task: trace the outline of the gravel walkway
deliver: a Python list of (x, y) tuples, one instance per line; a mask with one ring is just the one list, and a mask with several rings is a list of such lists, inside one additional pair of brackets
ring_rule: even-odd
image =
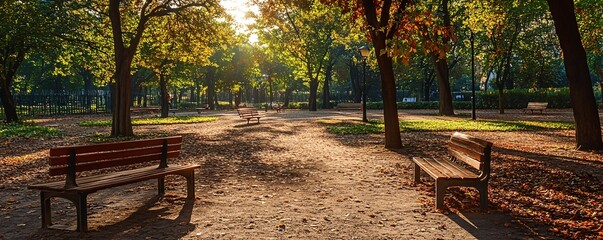
[[(321, 118), (357, 119), (360, 115), (353, 112), (320, 111), (314, 113), (303, 111), (288, 110), (281, 113), (269, 112), (264, 114), (260, 124), (247, 124), (232, 111), (220, 113), (220, 119), (215, 122), (179, 125), (134, 127), (137, 134), (154, 134), (181, 135), (185, 138), (183, 152), (180, 163), (201, 163), (202, 167), (196, 176), (196, 201), (186, 201), (184, 180), (175, 176), (166, 181), (167, 195), (160, 199), (156, 198), (155, 180), (101, 191), (89, 196), (89, 233), (80, 234), (72, 231), (52, 229), (40, 229), (39, 197), (37, 192), (26, 189), (26, 185), (46, 181), (45, 157), (52, 146), (76, 144), (88, 141), (96, 133), (108, 133), (108, 128), (83, 128), (76, 123), (85, 119), (108, 118), (108, 116), (87, 116), (40, 120), (40, 124), (53, 125), (71, 134), (64, 138), (44, 140), (2, 140), (0, 148), (1, 165), (0, 206), (0, 239), (19, 239), (95, 238), (110, 239), (388, 239), (506, 239), (530, 237), (531, 233), (509, 216), (493, 212), (485, 213), (469, 212), (459, 215), (447, 212), (436, 212), (431, 208), (434, 196), (411, 184), (412, 173), (409, 158), (417, 149), (407, 148), (397, 152), (383, 149), (383, 135), (349, 136), (337, 136), (326, 132), (325, 127), (314, 121)], [(57, 228), (75, 229), (75, 209), (65, 201), (58, 200), (53, 203), (53, 219)], [(378, 118), (380, 113), (371, 111), (369, 117)], [(402, 118), (413, 118), (405, 112), (400, 112)], [(406, 140), (405, 145), (414, 145)]]

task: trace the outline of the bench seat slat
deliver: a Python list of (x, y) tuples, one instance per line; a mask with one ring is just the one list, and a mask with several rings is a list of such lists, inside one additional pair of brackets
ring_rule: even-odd
[(416, 163), (426, 172), (431, 176), (436, 179), (440, 178), (449, 179), (478, 179), (478, 175), (470, 171), (455, 163), (448, 161), (440, 161), (436, 159), (432, 158), (419, 158), (417, 157), (412, 159)]
[(164, 168), (157, 168), (157, 166), (153, 166), (125, 171), (111, 173), (78, 178), (78, 186), (68, 189), (64, 189), (64, 181), (59, 181), (28, 186), (31, 189), (46, 190), (64, 192), (93, 192), (104, 189), (113, 187), (157, 178), (163, 176), (198, 168), (201, 166), (199, 165), (190, 165), (186, 166), (176, 166)]

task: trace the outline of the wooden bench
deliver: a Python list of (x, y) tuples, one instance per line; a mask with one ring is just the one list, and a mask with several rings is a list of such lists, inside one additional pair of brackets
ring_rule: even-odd
[[(59, 197), (71, 201), (75, 206), (77, 214), (77, 231), (82, 232), (87, 231), (87, 198), (88, 194), (104, 189), (152, 179), (158, 179), (158, 195), (164, 195), (165, 191), (164, 176), (169, 175), (180, 175), (186, 178), (187, 184), (187, 199), (194, 199), (195, 192), (194, 183), (194, 171), (200, 165), (168, 166), (167, 160), (177, 158), (180, 153), (182, 139), (181, 135), (167, 138), (78, 146), (62, 147), (50, 149), (49, 166), (49, 176), (66, 175), (65, 181), (42, 183), (28, 186), (29, 189), (40, 190), (42, 228), (46, 228), (51, 225), (51, 198)], [(107, 168), (114, 168), (112, 172), (81, 177), (77, 176), (79, 172), (97, 170)], [(148, 162), (155, 162), (159, 165), (144, 167), (136, 165), (134, 169), (126, 170), (116, 170), (115, 167), (119, 167)]]
[(490, 158), (492, 143), (487, 141), (457, 132), (452, 135), (448, 144), (449, 159), (423, 158), (415, 157), (411, 160), (414, 162), (414, 174), (415, 182), (420, 182), (420, 175), (421, 169), (435, 179), (436, 185), (436, 209), (443, 209), (443, 202), (446, 189), (451, 186), (457, 186), (476, 187), (480, 194), (480, 206), (482, 210), (487, 208), (488, 181), (490, 177)]
[(534, 113), (534, 111), (540, 111), (541, 114), (547, 108), (548, 104), (548, 102), (528, 102), (528, 103), (527, 107), (523, 109), (523, 111), (525, 114), (528, 110), (532, 112), (530, 113)]
[(249, 124), (250, 120), (251, 119), (256, 118), (259, 124), (260, 117), (261, 118), (256, 108), (239, 108), (237, 110), (239, 117), (247, 120), (247, 124)]
[(156, 107), (142, 107), (138, 108), (131, 108), (130, 110), (132, 114), (142, 114), (146, 113), (149, 114), (157, 112), (161, 111), (160, 110), (160, 108)]
[(173, 114), (173, 116), (175, 116), (177, 111), (178, 111), (178, 109), (172, 108), (168, 110), (168, 112)]
[(196, 108), (197, 113), (200, 114), (201, 114), (202, 111), (208, 110), (210, 109), (209, 104), (206, 104), (205, 107), (201, 108)]
[(273, 105), (272, 108), (274, 111), (275, 109), (277, 113), (281, 112), (284, 108), (284, 106), (280, 104), (275, 104), (277, 105)]
[(362, 110), (362, 103), (338, 103), (336, 107), (334, 107), (338, 110)]

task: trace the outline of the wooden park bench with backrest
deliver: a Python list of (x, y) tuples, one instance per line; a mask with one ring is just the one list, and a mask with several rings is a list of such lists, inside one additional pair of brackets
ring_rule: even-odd
[(253, 108), (239, 108), (237, 110), (239, 117), (247, 120), (247, 124), (249, 124), (250, 120), (251, 119), (256, 118), (259, 124), (259, 121), (261, 117), (258, 112), (257, 109)]
[(138, 107), (136, 108), (131, 108), (130, 110), (132, 114), (150, 114), (155, 113), (160, 111), (160, 108), (156, 107)]
[(436, 184), (436, 209), (443, 209), (444, 204), (444, 195), (447, 188), (451, 186), (457, 186), (476, 187), (480, 194), (480, 206), (483, 211), (487, 208), (488, 182), (490, 175), (490, 160), (492, 143), (472, 136), (456, 132), (451, 137), (448, 146), (449, 158), (443, 159), (414, 157), (412, 160), (414, 163), (414, 172), (415, 182), (420, 182), (420, 175), (421, 169), (435, 179)]
[(336, 107), (334, 107), (338, 110), (362, 110), (362, 103), (338, 103)]
[(206, 105), (202, 108), (196, 108), (197, 113), (200, 114), (201, 114), (202, 111), (208, 110), (210, 109), (209, 104), (204, 104)]
[[(59, 197), (73, 202), (77, 212), (77, 231), (82, 232), (87, 231), (87, 198), (88, 194), (104, 189), (152, 179), (158, 179), (158, 195), (164, 195), (165, 191), (164, 177), (168, 175), (180, 175), (186, 178), (187, 184), (187, 199), (194, 199), (195, 192), (194, 185), (194, 171), (200, 165), (190, 165), (180, 166), (174, 165), (168, 166), (167, 160), (177, 158), (181, 152), (182, 136), (164, 138), (89, 145), (62, 147), (50, 149), (49, 166), (49, 176), (66, 175), (65, 181), (49, 182), (28, 186), (29, 189), (40, 190), (42, 228), (46, 228), (51, 225), (51, 198)], [(78, 173), (102, 169), (106, 172), (106, 168), (112, 168), (113, 172), (80, 177)], [(155, 162), (159, 165), (141, 167), (140, 163)], [(127, 164), (135, 169), (125, 170), (119, 170), (115, 168), (123, 169)]]
[(532, 112), (530, 113), (534, 113), (534, 111), (540, 111), (540, 113), (547, 109), (548, 103), (549, 102), (528, 102), (528, 103), (527, 107), (523, 109), (523, 111), (525, 114), (528, 110)]

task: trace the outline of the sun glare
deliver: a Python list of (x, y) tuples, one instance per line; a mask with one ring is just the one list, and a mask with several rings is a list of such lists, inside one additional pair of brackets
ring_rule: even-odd
[(237, 32), (242, 33), (249, 34), (249, 43), (255, 43), (259, 40), (256, 34), (250, 32), (249, 26), (255, 22), (255, 19), (248, 17), (246, 13), (251, 12), (257, 13), (259, 8), (246, 0), (221, 0), (221, 5), (225, 8), (226, 12), (232, 16), (236, 23), (236, 27)]

